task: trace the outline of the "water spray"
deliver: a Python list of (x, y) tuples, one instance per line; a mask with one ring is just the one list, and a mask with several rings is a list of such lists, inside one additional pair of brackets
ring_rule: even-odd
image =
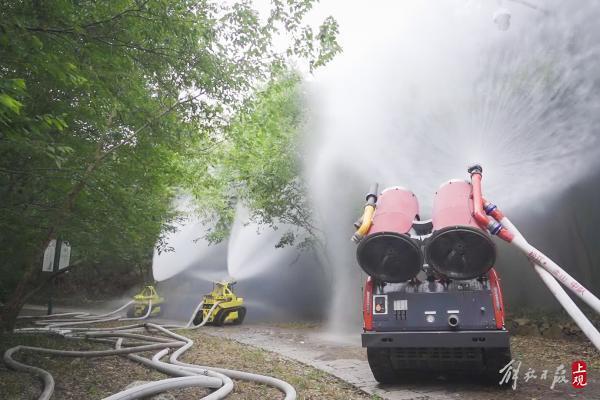
[[(596, 60), (600, 50), (600, 9), (595, 2), (547, 2), (529, 0), (537, 9), (506, 0), (502, 4), (512, 14), (509, 31), (499, 31), (491, 19), (499, 7), (496, 1), (385, 1), (372, 8), (348, 2), (336, 16), (343, 28), (340, 34), (345, 50), (329, 67), (315, 73), (314, 81), (307, 85), (308, 103), (311, 108), (303, 166), (317, 225), (323, 230), (327, 247), (323, 259), (332, 277), (332, 300), (328, 320), (330, 329), (340, 333), (360, 327), (360, 292), (365, 280), (361, 268), (348, 273), (348, 265), (354, 263), (354, 246), (347, 238), (353, 233), (338, 231), (362, 213), (364, 194), (375, 179), (382, 188), (399, 184), (410, 189), (419, 199), (421, 219), (431, 219), (431, 195), (444, 177), (463, 177), (466, 163), (478, 160), (486, 167), (486, 196), (500, 204), (515, 220), (523, 211), (522, 204), (536, 204), (535, 210), (520, 220), (519, 227), (534, 227), (536, 218), (552, 218), (551, 208), (562, 207), (562, 213), (577, 213), (579, 229), (574, 224), (567, 229), (587, 231), (583, 245), (591, 249), (589, 261), (576, 266), (595, 280), (591, 288), (598, 287), (598, 276), (591, 270), (599, 255), (594, 249), (594, 222), (600, 214), (592, 199), (598, 197), (596, 186), (581, 187), (581, 182), (598, 176), (600, 156), (600, 112), (600, 91), (596, 90), (600, 67)], [(542, 285), (536, 290), (519, 291), (518, 283), (538, 284), (537, 274), (522, 276), (519, 268), (510, 269), (509, 255), (498, 260), (497, 268), (502, 271), (506, 294), (519, 305), (549, 308), (555, 304)], [(558, 243), (552, 237), (540, 235), (535, 244), (538, 249), (552, 249), (566, 257), (587, 257), (575, 234)], [(567, 198), (580, 195), (588, 209), (570, 207)], [(353, 162), (347, 154), (360, 154), (360, 162)], [(529, 268), (524, 260), (517, 264)]]
[(493, 22), (495, 23), (499, 30), (503, 31), (507, 31), (509, 29), (510, 25), (511, 15), (508, 9), (501, 7), (494, 13), (493, 18)]
[[(494, 13), (492, 20), (496, 25), (498, 29), (502, 31), (506, 31), (510, 28), (511, 20), (511, 12), (507, 8), (503, 7), (503, 0), (498, 0), (499, 7)], [(523, 0), (506, 0), (525, 7), (545, 14), (549, 14), (549, 12), (543, 8), (537, 5), (527, 1)]]

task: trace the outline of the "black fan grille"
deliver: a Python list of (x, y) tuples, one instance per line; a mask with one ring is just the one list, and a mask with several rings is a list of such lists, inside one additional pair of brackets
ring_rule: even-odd
[(460, 226), (453, 226), (434, 232), (426, 248), (428, 263), (439, 273), (449, 278), (456, 279), (472, 279), (481, 276), (494, 266), (496, 254), (495, 245), (487, 234), (475, 228)]
[(362, 269), (369, 275), (381, 281), (393, 283), (404, 282), (416, 276), (422, 267), (423, 261), (422, 253), (420, 247), (415, 240), (411, 239), (409, 236), (392, 232), (378, 232), (364, 238), (360, 243), (357, 249), (357, 256), (358, 262)]

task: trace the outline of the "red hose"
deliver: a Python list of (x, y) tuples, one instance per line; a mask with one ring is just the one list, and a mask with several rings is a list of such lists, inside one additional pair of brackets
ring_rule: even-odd
[[(495, 205), (492, 211), (486, 211), (488, 215), (492, 216), (496, 221), (501, 222), (502, 220), (505, 216), (501, 210), (496, 206)], [(482, 198), (484, 207), (486, 207), (486, 210), (487, 210), (488, 205), (492, 204), (484, 198)]]
[(514, 238), (514, 234), (509, 231), (505, 228), (504, 227), (498, 232), (497, 236), (503, 240), (509, 243), (511, 243), (512, 242)]
[[(489, 225), (488, 218), (483, 209), (484, 200), (482, 196), (481, 184), (482, 176), (480, 171), (475, 170), (471, 174), (471, 180), (473, 196), (473, 217), (483, 230), (488, 230)], [(503, 240), (509, 243), (514, 239), (514, 234), (505, 228), (503, 227), (495, 234)], [(497, 210), (496, 215), (503, 216), (499, 209)]]
[(481, 182), (482, 176), (480, 172), (473, 172), (471, 175), (472, 190), (473, 196), (473, 207), (474, 205), (473, 215), (476, 221), (482, 229), (487, 230), (488, 224), (488, 219), (486, 215), (483, 210), (483, 201), (481, 187)]
[(503, 298), (503, 294), (499, 282), (500, 280), (497, 273), (493, 267), (489, 272), (489, 280), (493, 301), (493, 306), (496, 325), (497, 329), (504, 329), (504, 319), (505, 315)]

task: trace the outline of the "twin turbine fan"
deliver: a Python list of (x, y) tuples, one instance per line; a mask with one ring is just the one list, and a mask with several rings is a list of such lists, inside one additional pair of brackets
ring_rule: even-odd
[(421, 221), (419, 217), (419, 206), (416, 196), (410, 191), (401, 187), (386, 188), (378, 196), (376, 184), (368, 194), (365, 214), (357, 224), (358, 230), (352, 238), (359, 243), (357, 250), (358, 263), (366, 273), (379, 281), (394, 283), (405, 282), (413, 278), (425, 267), (426, 271), (432, 268), (439, 277), (460, 280), (474, 279), (484, 274), (494, 266), (497, 251), (489, 233), (480, 228), (473, 216), (472, 184), (466, 181), (452, 180), (440, 186), (435, 195), (431, 220)]

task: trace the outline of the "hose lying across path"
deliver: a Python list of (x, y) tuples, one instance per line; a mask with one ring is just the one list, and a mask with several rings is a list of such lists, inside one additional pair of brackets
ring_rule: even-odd
[[(251, 381), (275, 387), (285, 394), (285, 400), (296, 400), (296, 390), (286, 382), (272, 377), (228, 369), (194, 365), (182, 362), (177, 359), (195, 344), (191, 339), (172, 331), (172, 329), (196, 329), (205, 325), (219, 304), (215, 303), (200, 324), (193, 325), (194, 316), (202, 308), (203, 302), (198, 305), (187, 324), (182, 326), (173, 325), (163, 326), (148, 322), (140, 322), (128, 325), (106, 328), (82, 327), (82, 325), (113, 321), (143, 320), (149, 317), (151, 308), (150, 302), (147, 314), (139, 318), (123, 318), (118, 314), (134, 302), (130, 302), (115, 310), (101, 315), (92, 315), (88, 313), (66, 313), (35, 317), (31, 316), (19, 317), (33, 321), (35, 327), (15, 329), (14, 333), (42, 333), (57, 334), (70, 339), (84, 339), (91, 341), (110, 344), (114, 349), (86, 351), (60, 350), (28, 346), (16, 346), (9, 349), (4, 353), (3, 359), (8, 368), (33, 374), (43, 382), (43, 389), (38, 400), (50, 400), (55, 389), (54, 378), (48, 371), (16, 361), (13, 356), (21, 351), (65, 357), (98, 357), (119, 355), (173, 377), (133, 387), (107, 397), (103, 400), (130, 400), (143, 398), (170, 390), (188, 387), (199, 387), (213, 390), (201, 400), (218, 400), (226, 398), (234, 389), (233, 379)], [(158, 351), (153, 357), (148, 358), (135, 353)], [(162, 361), (170, 353), (169, 361)]]

